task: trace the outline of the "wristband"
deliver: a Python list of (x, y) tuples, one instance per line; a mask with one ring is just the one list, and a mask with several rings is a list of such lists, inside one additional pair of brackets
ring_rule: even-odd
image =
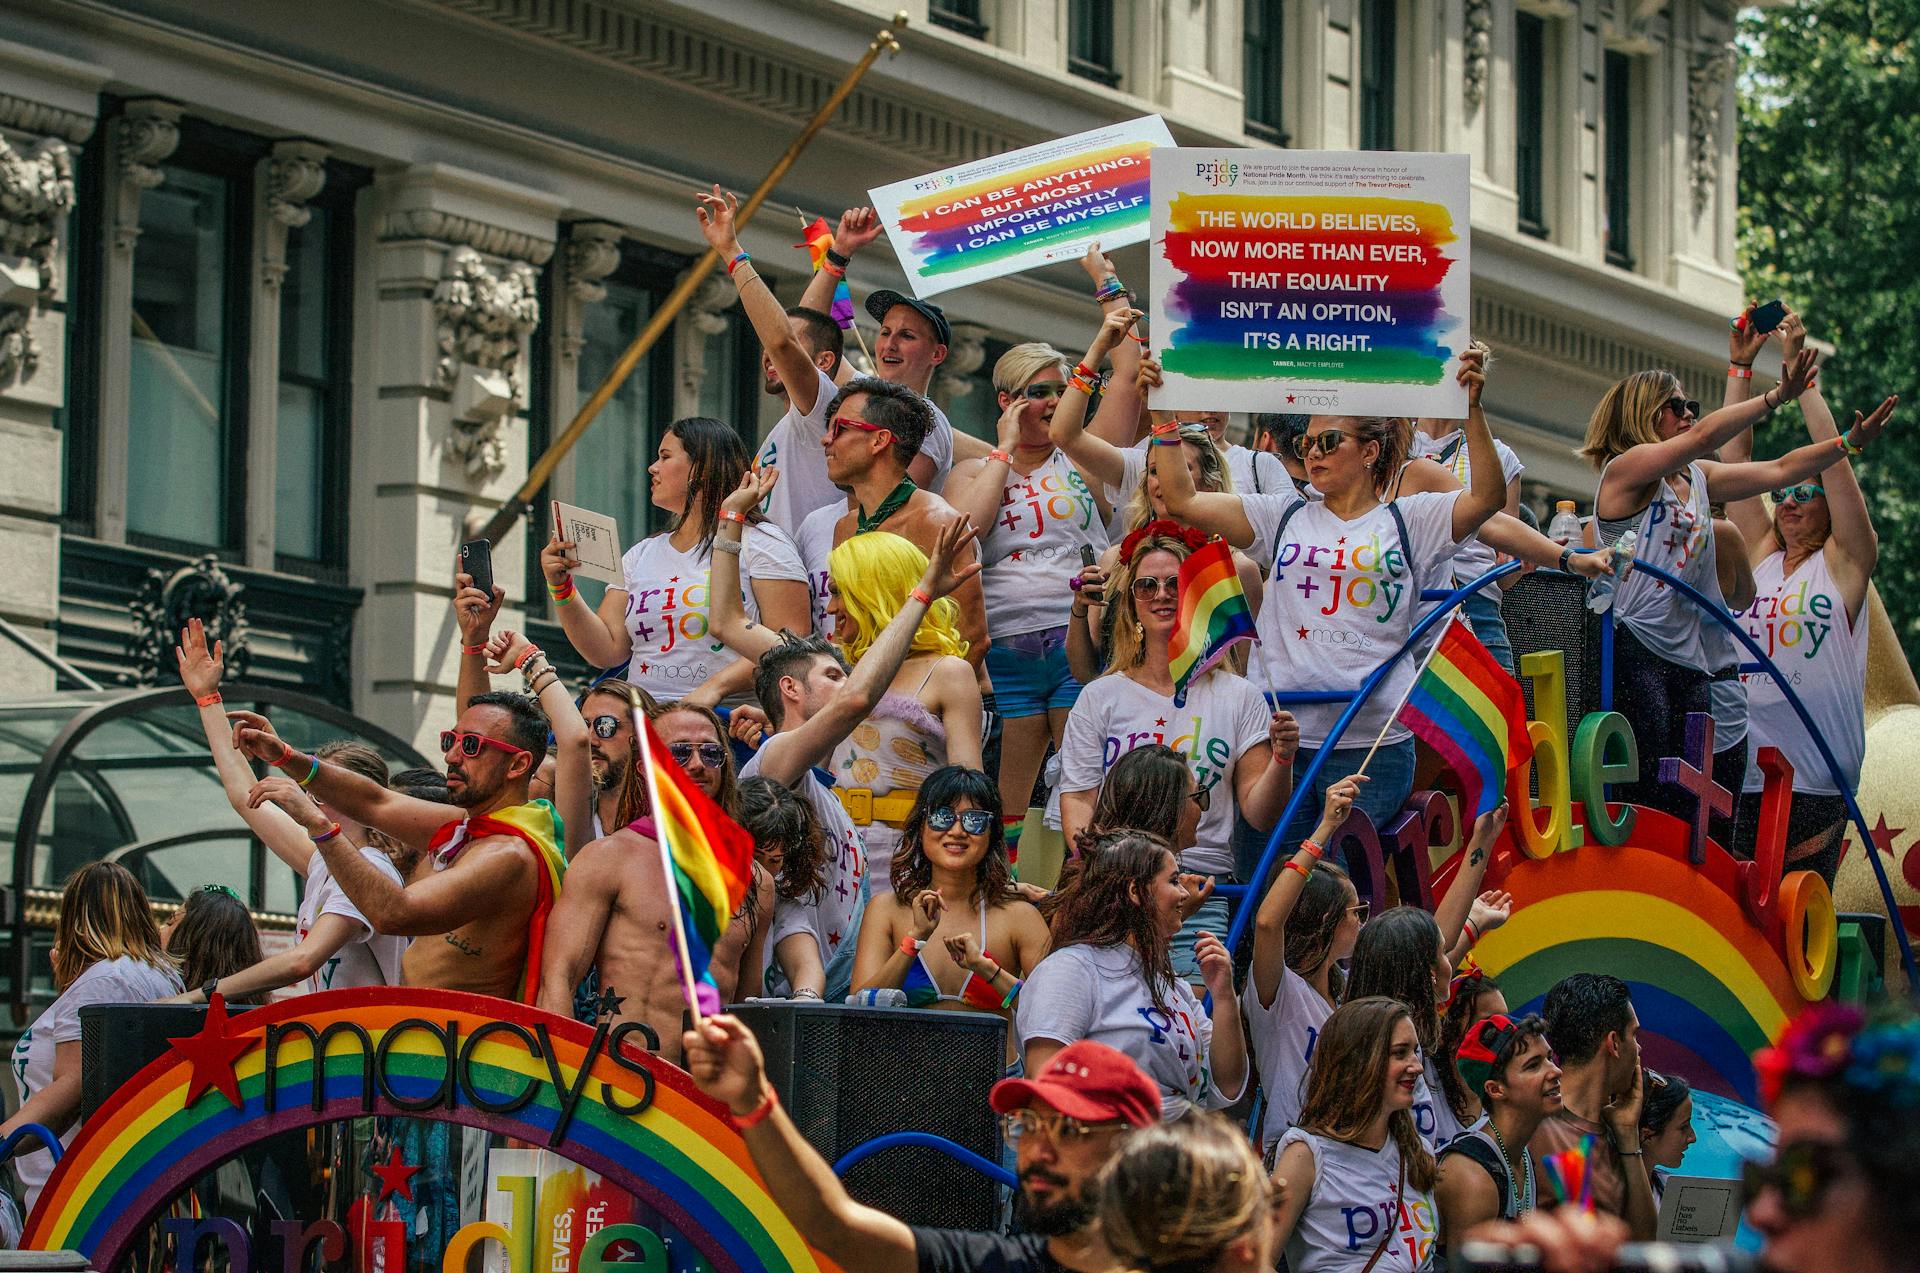
[(1866, 447), (1855, 444), (1851, 439), (1851, 429), (1848, 433), (1838, 435), (1835, 440), (1836, 447), (1849, 456), (1856, 456), (1864, 454)]
[(338, 822), (333, 822), (325, 832), (310, 837), (313, 843), (317, 845), (326, 843), (339, 835), (342, 829)]
[(751, 261), (751, 255), (743, 250), (728, 262), (727, 269), (728, 275), (732, 276), (738, 266)]
[(1559, 557), (1558, 568), (1563, 572), (1569, 572), (1570, 568), (1570, 564), (1573, 554), (1573, 550), (1570, 546), (1566, 546), (1563, 550)]
[(910, 934), (902, 939), (899, 948), (900, 952), (911, 957), (917, 956), (925, 944), (924, 940), (915, 937)]
[(1179, 446), (1183, 440), (1177, 433), (1153, 434), (1150, 439), (1151, 444), (1155, 446)]
[(485, 655), (487, 650), (486, 644), (463, 644), (461, 648), (463, 655)]
[(1325, 851), (1324, 847), (1310, 839), (1302, 840), (1299, 851), (1308, 852), (1316, 861), (1322, 859)]
[(720, 520), (724, 522), (732, 522), (744, 527), (749, 526), (749, 519), (745, 514), (729, 509), (723, 508), (720, 513)]
[(1003, 1010), (1011, 1009), (1013, 1002), (1020, 992), (1024, 984), (1024, 980), (1016, 979), (1013, 985), (1003, 998), (1001, 1005)]
[(841, 254), (829, 246), (824, 253), (824, 261), (836, 266), (843, 272), (850, 266), (851, 260), (849, 256)]
[(994, 462), (1001, 462), (1011, 465), (1013, 462), (1013, 458), (1008, 452), (999, 449), (995, 449), (990, 451), (988, 459)]
[(294, 748), (282, 739), (283, 753), (271, 763), (275, 768), (284, 768), (297, 754)]
[(729, 1120), (735, 1130), (743, 1132), (755, 1126), (766, 1119), (779, 1104), (776, 1091), (769, 1085), (762, 1099), (748, 1114), (738, 1117), (730, 1116)]
[(1282, 870), (1293, 870), (1300, 874), (1304, 880), (1311, 880), (1311, 869), (1302, 866), (1296, 861), (1290, 859), (1283, 866)]
[(1091, 380), (1098, 378), (1098, 373), (1084, 362), (1078, 362), (1073, 369), (1073, 374)]
[(322, 762), (316, 753), (311, 758), (311, 766), (306, 776), (298, 780), (298, 785), (304, 789), (309, 787), (312, 782), (319, 774)]
[(1470, 945), (1476, 945), (1481, 936), (1473, 922), (1469, 919), (1463, 922), (1463, 932)]
[(1079, 391), (1091, 398), (1096, 390), (1097, 380), (1089, 380), (1076, 373), (1069, 379), (1068, 387)]
[(743, 543), (739, 540), (727, 540), (716, 538), (712, 543), (711, 547), (715, 551), (738, 557), (743, 553)]
[(551, 600), (557, 605), (569, 603), (574, 597), (576, 591), (571, 574), (564, 576), (562, 583), (558, 585), (548, 582), (546, 586)]
[(801, 988), (793, 991), (790, 997), (795, 1000), (820, 1001), (822, 996), (818, 991), (808, 988)]
[(204, 708), (220, 704), (224, 701), (220, 692), (216, 691), (208, 694), (196, 697), (195, 702), (197, 707)]
[(910, 600), (918, 601), (926, 607), (930, 608), (934, 601), (933, 597), (924, 589), (916, 586), (909, 595)]
[(542, 652), (538, 646), (529, 645), (529, 647), (513, 665), (515, 671), (524, 673), (527, 665), (536, 657), (542, 657)]
[(823, 260), (820, 267), (820, 271), (835, 279), (845, 279), (847, 269), (828, 260)]
[(1729, 365), (1727, 376), (1734, 378), (1752, 380), (1753, 372), (1749, 365), (1733, 363)]
[(1282, 767), (1289, 767), (1293, 765), (1295, 758), (1292, 754), (1284, 757), (1276, 756), (1270, 756), (1270, 764)]

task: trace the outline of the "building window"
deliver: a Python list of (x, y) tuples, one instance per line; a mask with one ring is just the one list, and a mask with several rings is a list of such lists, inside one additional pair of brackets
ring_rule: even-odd
[(353, 236), (350, 206), (338, 191), (323, 191), (323, 201), (309, 206), (308, 224), (290, 228), (286, 245), (287, 271), (281, 285), (280, 339), (275, 458), (275, 547), (277, 567), (283, 570), (344, 565), (345, 477), (349, 418), (351, 291)]
[(1396, 54), (1396, 0), (1362, 0), (1360, 8), (1360, 143), (1363, 150), (1390, 150), (1394, 148), (1394, 134)]
[(1606, 214), (1605, 238), (1606, 257), (1609, 263), (1631, 269), (1632, 205), (1631, 60), (1626, 54), (1610, 51), (1605, 54), (1603, 96), (1605, 210)]
[(235, 250), (244, 236), (235, 176), (176, 163), (164, 165), (164, 182), (141, 197), (140, 238), (133, 265), (129, 397), (127, 523), (130, 537), (190, 548), (224, 548), (235, 544), (235, 421), (244, 327), (244, 259)]
[(1121, 78), (1116, 64), (1114, 33), (1114, 0), (1069, 0), (1069, 46), (1068, 71), (1110, 87), (1118, 86)]
[(1538, 15), (1524, 12), (1516, 13), (1515, 71), (1515, 130), (1516, 188), (1519, 230), (1537, 237), (1546, 237), (1545, 197), (1546, 21)]
[(929, 11), (929, 20), (934, 24), (976, 39), (984, 38), (989, 30), (983, 20), (981, 0), (930, 0)]
[(1281, 91), (1283, 80), (1283, 6), (1280, 0), (1244, 0), (1243, 63), (1245, 131), (1251, 136), (1283, 146), (1289, 140), (1282, 126)]

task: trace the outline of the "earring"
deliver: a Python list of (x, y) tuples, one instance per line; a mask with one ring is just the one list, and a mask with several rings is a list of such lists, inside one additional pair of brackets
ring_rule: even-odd
[(1135, 631), (1134, 634), (1136, 642), (1144, 642), (1144, 626), (1140, 621), (1136, 620), (1134, 626)]

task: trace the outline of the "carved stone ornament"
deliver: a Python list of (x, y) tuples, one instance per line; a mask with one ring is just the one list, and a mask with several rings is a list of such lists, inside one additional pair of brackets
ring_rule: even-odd
[(473, 248), (459, 247), (450, 252), (433, 300), (441, 358), (437, 367), (440, 385), (453, 394), (455, 422), (451, 445), (472, 477), (492, 476), (504, 470), (506, 459), (501, 427), (520, 397), (519, 366), (522, 346), (540, 320), (536, 275), (530, 265), (516, 261), (492, 267)]
[(1697, 219), (1705, 212), (1717, 187), (1720, 120), (1725, 91), (1734, 67), (1734, 55), (1730, 48), (1718, 47), (1696, 53), (1690, 63), (1688, 81), (1690, 182), (1692, 215)]
[(620, 245), (624, 232), (619, 226), (603, 222), (578, 222), (569, 227), (564, 259), (564, 277), (569, 296), (583, 303), (596, 303), (605, 299), (606, 292), (602, 282), (620, 265)]
[(134, 626), (129, 639), (127, 671), (122, 674), (123, 681), (146, 687), (175, 676), (174, 645), (190, 618), (202, 620), (210, 646), (215, 640), (224, 644), (225, 675), (230, 681), (244, 678), (251, 663), (250, 634), (243, 586), (227, 575), (214, 555), (207, 555), (171, 572), (150, 568), (140, 594), (130, 606)]
[(75, 196), (71, 155), (65, 143), (50, 137), (22, 152), (0, 135), (0, 384), (31, 378), (37, 368), (40, 352), (30, 326), (39, 302), (54, 286), (57, 243), (63, 220), (74, 204)]
[(312, 210), (305, 205), (324, 188), (326, 177), (326, 150), (314, 144), (296, 141), (279, 143), (274, 148), (267, 165), (267, 207), (269, 215), (280, 225), (290, 228), (305, 226), (311, 220)]
[(1489, 71), (1492, 22), (1492, 0), (1465, 0), (1464, 73), (1464, 96), (1469, 109), (1476, 109), (1484, 103)]
[(112, 122), (110, 129), (111, 160), (115, 171), (112, 244), (115, 251), (123, 256), (131, 254), (140, 233), (139, 210), (142, 192), (158, 187), (165, 177), (158, 165), (171, 155), (178, 144), (181, 107), (158, 99), (141, 99), (127, 103), (124, 114)]

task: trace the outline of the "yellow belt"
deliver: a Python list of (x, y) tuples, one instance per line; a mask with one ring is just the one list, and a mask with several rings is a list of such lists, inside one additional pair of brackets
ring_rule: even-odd
[(913, 809), (915, 796), (907, 795), (876, 797), (870, 789), (852, 789), (836, 787), (832, 790), (855, 825), (865, 826), (877, 822), (901, 828)]

